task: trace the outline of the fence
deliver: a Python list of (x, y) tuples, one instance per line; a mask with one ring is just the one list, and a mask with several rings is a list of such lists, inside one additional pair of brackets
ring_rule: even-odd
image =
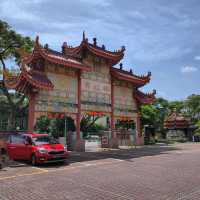
[[(9, 121), (9, 119), (0, 119), (0, 131), (8, 131), (12, 129), (13, 130), (27, 130), (27, 119), (25, 118), (17, 118), (14, 123), (14, 124)], [(10, 128), (11, 127), (13, 128)]]

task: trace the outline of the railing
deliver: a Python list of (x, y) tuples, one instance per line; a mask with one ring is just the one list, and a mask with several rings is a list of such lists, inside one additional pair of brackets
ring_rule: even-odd
[[(7, 119), (0, 119), (0, 131), (4, 131), (19, 130), (27, 130), (27, 119), (25, 118), (19, 118), (15, 120), (14, 124), (12, 123)], [(12, 127), (14, 128), (11, 128)]]

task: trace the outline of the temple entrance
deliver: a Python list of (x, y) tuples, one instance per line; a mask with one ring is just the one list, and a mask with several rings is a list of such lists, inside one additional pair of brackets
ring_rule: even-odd
[(136, 128), (135, 121), (132, 119), (128, 117), (121, 117), (117, 119), (115, 125), (116, 130), (116, 134), (118, 141), (118, 145), (121, 146), (134, 146), (136, 141), (135, 142), (136, 136)]
[(83, 139), (85, 139), (85, 150), (88, 151), (98, 151), (101, 146), (101, 139), (104, 134), (104, 132), (109, 130), (110, 128), (110, 119), (109, 114), (108, 114), (101, 112), (93, 111), (89, 111), (91, 112), (86, 112), (82, 115), (81, 126), (81, 131), (83, 135)]
[(35, 130), (37, 132), (43, 133), (47, 133), (58, 139), (62, 144), (67, 145), (68, 149), (72, 148), (73, 144), (76, 139), (76, 130), (75, 121), (73, 117), (66, 113), (49, 113), (46, 115), (42, 115), (36, 119)]

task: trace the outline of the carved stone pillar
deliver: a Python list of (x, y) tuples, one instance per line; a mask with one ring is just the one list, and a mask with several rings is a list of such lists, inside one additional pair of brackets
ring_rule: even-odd
[(136, 145), (143, 145), (144, 143), (143, 137), (142, 137), (141, 122), (141, 117), (140, 113), (138, 113), (136, 119), (136, 138), (135, 136), (136, 140)]
[(35, 110), (35, 99), (36, 95), (34, 93), (30, 93), (32, 94), (29, 94), (28, 99), (29, 99), (29, 103), (28, 116), (28, 132), (31, 132), (29, 133), (33, 132), (34, 128), (34, 124)]

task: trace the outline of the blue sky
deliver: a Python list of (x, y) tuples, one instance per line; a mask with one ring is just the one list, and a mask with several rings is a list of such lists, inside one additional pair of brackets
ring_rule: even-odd
[(126, 46), (126, 53), (123, 61), (123, 65), (128, 71), (131, 67), (136, 74), (144, 74), (151, 70), (152, 74), (152, 81), (142, 90), (149, 91), (155, 88), (157, 91), (157, 96), (161, 96), (170, 100), (178, 100), (183, 99), (193, 93), (200, 94), (200, 0), (122, 0), (75, 0), (71, 1), (65, 0), (1, 0), (0, 7), (0, 19), (7, 21), (16, 31), (22, 34), (27, 35), (34, 39), (38, 34), (42, 43), (48, 43), (50, 47), (59, 50), (64, 41), (71, 45), (78, 45), (82, 38), (82, 31), (85, 30), (86, 34), (91, 42), (93, 37), (97, 37), (97, 41), (100, 45), (105, 44), (106, 48), (112, 50), (117, 49), (124, 45)]

